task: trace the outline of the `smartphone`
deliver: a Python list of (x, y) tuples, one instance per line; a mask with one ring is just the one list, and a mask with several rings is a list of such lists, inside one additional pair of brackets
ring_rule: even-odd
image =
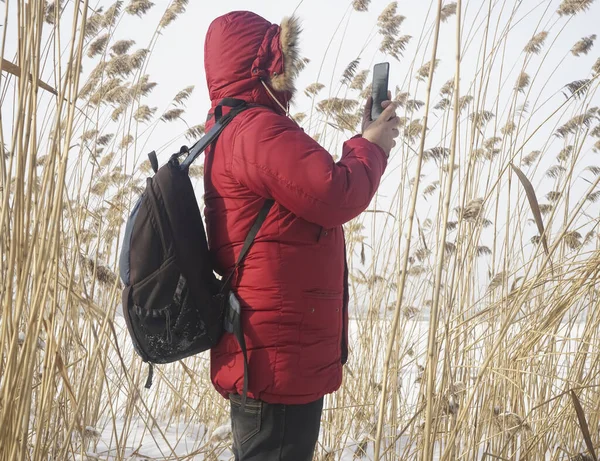
[(371, 113), (371, 119), (375, 120), (383, 113), (382, 102), (388, 100), (389, 62), (385, 62), (383, 63), (379, 63), (374, 66), (373, 73), (372, 93), (373, 103)]

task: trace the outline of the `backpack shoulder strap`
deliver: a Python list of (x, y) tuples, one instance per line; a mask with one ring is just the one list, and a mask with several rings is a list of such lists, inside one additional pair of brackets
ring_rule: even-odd
[(243, 246), (236, 263), (236, 269), (237, 269), (247, 254), (248, 251), (266, 218), (268, 214), (274, 203), (274, 200), (265, 200), (265, 201), (254, 222), (246, 238)]
[[(226, 311), (226, 322), (230, 327), (230, 332), (234, 334), (240, 346), (244, 361), (244, 370), (242, 404), (242, 408), (245, 408), (248, 389), (248, 362), (247, 349), (241, 321), (241, 308), (237, 302), (234, 306), (229, 299), (231, 282), (233, 276), (246, 256), (257, 235), (274, 203), (273, 199), (265, 201), (247, 235), (234, 267), (221, 286), (220, 294), (225, 296), (228, 307)], [(233, 118), (243, 111), (258, 106), (249, 104), (244, 101), (230, 98), (225, 98), (215, 109), (215, 125), (190, 149), (187, 157), (181, 164), (181, 169), (187, 169), (196, 158), (214, 141)], [(227, 114), (223, 115), (222, 106), (232, 107)]]
[[(215, 123), (208, 132), (189, 149), (187, 156), (180, 166), (182, 170), (187, 169), (206, 148), (217, 138), (228, 124), (232, 121), (235, 116), (251, 107), (245, 101), (231, 98), (225, 98), (215, 109)], [(222, 115), (222, 106), (227, 106), (232, 108), (226, 115)]]
[(274, 203), (273, 199), (265, 200), (265, 201), (252, 226), (247, 235), (241, 250), (234, 267), (225, 280), (222, 286), (222, 292), (228, 291), (230, 287), (232, 277), (243, 261), (267, 216)]
[(247, 254), (270, 210), (274, 203), (274, 200), (266, 200), (263, 205), (245, 240), (244, 244), (234, 267), (222, 285), (221, 293), (228, 298), (228, 307), (226, 311), (226, 319), (225, 323), (229, 326), (225, 329), (233, 334), (237, 340), (243, 355), (244, 371), (242, 401), (242, 408), (245, 408), (247, 397), (249, 377), (248, 376), (248, 357), (246, 344), (241, 321), (241, 307), (236, 299), (230, 300), (230, 290), (231, 280), (233, 275)]

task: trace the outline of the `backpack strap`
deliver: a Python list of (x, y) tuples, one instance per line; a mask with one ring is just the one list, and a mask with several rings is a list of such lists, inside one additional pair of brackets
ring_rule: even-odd
[(224, 282), (221, 289), (221, 293), (227, 297), (227, 301), (226, 322), (229, 326), (228, 331), (234, 334), (240, 346), (243, 355), (244, 363), (244, 374), (242, 404), (242, 408), (245, 408), (247, 398), (248, 384), (248, 364), (247, 349), (241, 321), (241, 308), (237, 299), (231, 299), (230, 292), (231, 282), (233, 275), (237, 270), (247, 254), (270, 210), (274, 203), (274, 200), (266, 200), (263, 205), (245, 240), (244, 244), (233, 269)]
[[(196, 159), (221, 133), (228, 124), (232, 121), (235, 116), (251, 107), (245, 101), (231, 98), (225, 98), (215, 109), (215, 123), (208, 132), (187, 151), (187, 156), (180, 166), (181, 170), (186, 170)], [(222, 106), (226, 105), (232, 109), (225, 115), (222, 115)]]
[[(274, 200), (266, 200), (248, 233), (234, 267), (221, 286), (220, 294), (225, 295), (227, 304), (226, 321), (229, 325), (241, 348), (244, 360), (244, 380), (243, 385), (242, 408), (246, 406), (248, 387), (248, 366), (247, 349), (241, 321), (241, 308), (238, 301), (233, 306), (229, 298), (232, 278), (246, 256), (270, 210), (274, 203)], [(207, 133), (187, 151), (188, 155), (179, 167), (183, 170), (187, 169), (196, 159), (220, 134), (235, 116), (255, 105), (251, 105), (242, 100), (233, 98), (224, 98), (214, 111), (215, 123)], [(223, 105), (232, 108), (227, 114), (223, 115)]]
[(269, 212), (275, 201), (269, 199), (265, 201), (245, 239), (244, 243), (233, 269), (224, 281), (221, 291), (222, 294), (230, 289), (231, 281), (233, 276), (246, 256)]

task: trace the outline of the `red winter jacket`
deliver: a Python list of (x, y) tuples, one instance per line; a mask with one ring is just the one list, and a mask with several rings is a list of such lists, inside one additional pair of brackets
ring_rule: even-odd
[[(232, 287), (242, 305), (242, 321), (249, 357), (249, 397), (272, 403), (297, 404), (308, 403), (338, 389), (342, 380), (342, 365), (347, 359), (348, 297), (344, 234), (341, 226), (366, 209), (375, 193), (386, 165), (386, 157), (381, 148), (358, 136), (344, 143), (342, 159), (336, 164), (330, 154), (286, 116), (261, 84), (261, 79), (267, 82), (283, 105), (292, 94), (298, 56), (296, 45), (298, 26), (295, 18), (288, 19), (279, 27), (250, 12), (234, 12), (215, 20), (208, 30), (205, 46), (205, 69), (213, 109), (224, 97), (237, 98), (266, 107), (249, 109), (236, 117), (207, 152), (205, 159), (205, 213), (209, 245), (220, 274), (226, 274), (232, 269), (247, 234), (266, 198), (276, 201), (240, 269), (234, 276)], [(213, 384), (221, 394), (243, 393), (243, 357), (234, 335), (226, 334), (211, 353), (211, 376)]]

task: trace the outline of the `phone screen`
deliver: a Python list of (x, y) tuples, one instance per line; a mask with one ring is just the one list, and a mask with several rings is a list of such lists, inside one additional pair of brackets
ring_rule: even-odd
[(382, 102), (388, 99), (389, 62), (376, 64), (374, 67), (373, 74), (372, 94), (373, 98), (373, 104), (371, 114), (371, 119), (375, 120), (383, 113)]

